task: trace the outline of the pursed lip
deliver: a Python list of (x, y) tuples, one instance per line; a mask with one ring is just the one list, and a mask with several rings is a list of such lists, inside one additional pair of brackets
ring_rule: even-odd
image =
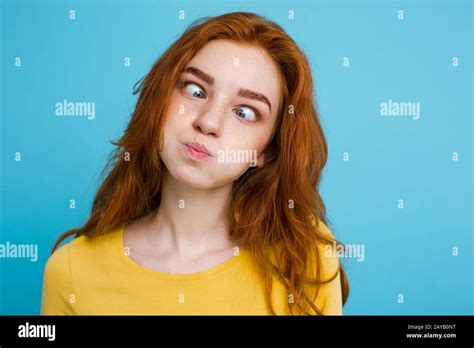
[(191, 142), (193, 143), (184, 143), (185, 145), (190, 147), (194, 149), (195, 151), (204, 153), (208, 155), (208, 156), (212, 156), (210, 152), (205, 146), (205, 145), (195, 142)]

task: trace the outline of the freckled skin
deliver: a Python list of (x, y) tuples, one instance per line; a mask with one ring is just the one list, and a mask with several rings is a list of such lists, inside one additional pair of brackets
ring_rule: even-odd
[[(195, 187), (212, 188), (229, 184), (238, 179), (249, 167), (249, 163), (217, 163), (217, 151), (227, 148), (237, 150), (257, 150), (258, 158), (257, 166), (262, 166), (264, 162), (262, 152), (270, 138), (277, 119), (277, 108), (280, 97), (280, 87), (277, 68), (271, 58), (262, 49), (220, 40), (208, 43), (187, 65), (198, 68), (214, 78), (214, 85), (210, 86), (198, 78), (188, 73), (182, 75), (183, 80), (199, 84), (189, 86), (185, 92), (177, 86), (174, 91), (166, 117), (164, 132), (164, 146), (161, 156), (167, 168), (174, 178)], [(209, 161), (192, 161), (180, 148), (180, 142), (193, 142), (191, 141), (203, 142), (216, 156)], [(272, 106), (271, 112), (264, 102), (237, 96), (238, 88), (246, 88), (264, 94), (269, 100)], [(262, 119), (253, 122), (238, 116), (239, 106), (245, 114), (253, 114), (247, 106), (257, 109), (262, 115)], [(238, 60), (238, 67), (234, 66), (236, 56)], [(191, 96), (192, 92), (201, 97)], [(185, 113), (180, 113), (180, 108)]]

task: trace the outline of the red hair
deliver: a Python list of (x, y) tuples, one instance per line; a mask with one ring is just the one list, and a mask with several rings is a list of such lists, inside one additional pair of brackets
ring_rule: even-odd
[[(148, 74), (135, 85), (134, 94), (139, 93), (137, 104), (126, 130), (118, 141), (110, 141), (115, 146), (99, 179), (105, 178), (95, 196), (90, 217), (81, 228), (70, 230), (60, 236), (52, 251), (69, 235), (92, 237), (110, 232), (146, 215), (157, 209), (160, 203), (164, 168), (159, 152), (163, 144), (162, 133), (167, 109), (173, 89), (187, 63), (211, 40), (228, 40), (265, 49), (280, 71), (282, 96), (274, 133), (265, 150), (265, 164), (263, 168), (251, 167), (234, 182), (228, 218), (232, 238), (251, 253), (266, 284), (267, 302), (270, 313), (276, 314), (270, 297), (275, 276), (295, 299), (288, 306), (290, 314), (322, 314), (315, 304), (320, 285), (335, 279), (340, 272), (343, 304), (348, 298), (349, 286), (343, 267), (339, 263), (339, 271), (328, 279), (321, 279), (322, 255), (316, 246), (325, 243), (343, 245), (333, 237), (323, 233), (315, 222), (319, 220), (327, 224), (325, 205), (318, 191), (318, 187), (327, 158), (327, 144), (316, 111), (310, 67), (304, 54), (280, 26), (256, 14), (244, 12), (235, 12), (196, 21), (166, 51), (155, 63)], [(273, 258), (276, 248), (268, 248), (278, 245), (278, 257)], [(313, 292), (310, 296), (306, 284), (310, 284)], [(290, 199), (294, 204), (294, 208), (288, 207)], [(311, 265), (316, 262), (313, 274)]]

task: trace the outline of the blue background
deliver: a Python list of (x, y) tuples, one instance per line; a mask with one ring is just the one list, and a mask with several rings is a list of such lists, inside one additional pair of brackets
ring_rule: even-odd
[[(472, 139), (473, 127), (472, 80), (473, 4), (469, 1), (291, 1), (1, 1), (1, 19), (1, 160), (0, 243), (39, 244), (39, 260), (0, 258), (0, 314), (39, 314), (43, 269), (53, 244), (60, 233), (83, 224), (89, 214), (99, 175), (113, 146), (108, 142), (121, 136), (137, 99), (131, 92), (134, 83), (147, 73), (153, 63), (192, 21), (200, 17), (235, 11), (253, 11), (275, 21), (294, 38), (310, 59), (315, 82), (318, 106), (329, 147), (329, 158), (321, 184), (321, 192), (327, 205), (330, 227), (338, 239), (349, 244), (364, 244), (365, 260), (343, 259), (351, 285), (350, 299), (344, 308), (344, 314), (473, 314), (473, 270)], [(96, 118), (55, 116), (55, 104), (64, 100), (96, 102)], [(390, 100), (421, 103), (421, 117), (381, 117), (379, 103)], [(459, 67), (452, 67), (452, 57), (459, 57)], [(69, 199), (76, 199), (76, 209), (69, 209)], [(178, 19), (178, 10), (185, 10), (185, 20)], [(124, 67), (124, 57), (130, 57), (131, 67)], [(75, 10), (76, 20), (69, 19), (69, 10)], [(21, 152), (22, 162), (15, 161), (15, 152)], [(15, 67), (15, 57), (21, 57), (21, 67)], [(398, 209), (398, 199), (404, 199), (404, 209)], [(351, 59), (348, 67), (343, 66), (343, 57)], [(398, 10), (404, 10), (404, 20), (398, 19)], [(459, 153), (459, 161), (452, 161), (453, 152)], [(294, 10), (295, 19), (288, 19), (289, 10)], [(459, 247), (459, 256), (453, 256), (453, 247)], [(349, 154), (349, 162), (342, 159), (345, 152)], [(398, 294), (403, 294), (403, 303), (398, 302)]]

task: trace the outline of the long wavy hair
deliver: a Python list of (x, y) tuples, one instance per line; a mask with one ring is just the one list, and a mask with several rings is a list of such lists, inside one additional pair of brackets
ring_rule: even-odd
[[(318, 189), (323, 169), (327, 160), (327, 145), (316, 110), (312, 79), (309, 65), (305, 55), (294, 41), (279, 25), (254, 13), (236, 12), (213, 17), (204, 17), (192, 23), (155, 63), (147, 75), (135, 84), (133, 94), (139, 94), (137, 103), (123, 136), (117, 141), (109, 141), (115, 145), (99, 178), (102, 182), (94, 198), (90, 217), (81, 228), (70, 230), (62, 234), (53, 247), (52, 253), (64, 239), (71, 235), (92, 237), (113, 231), (156, 210), (160, 204), (163, 174), (166, 169), (158, 153), (163, 145), (162, 132), (166, 113), (173, 89), (187, 63), (211, 40), (229, 40), (265, 49), (279, 69), (282, 93), (275, 131), (264, 151), (265, 163), (264, 168), (251, 167), (233, 183), (228, 219), (231, 237), (250, 252), (264, 280), (267, 305), (271, 314), (276, 315), (271, 297), (273, 282), (277, 279), (293, 297), (293, 301), (288, 301), (288, 312), (294, 315), (324, 314), (314, 303), (321, 285), (334, 279), (340, 274), (342, 293), (342, 304), (346, 303), (349, 292), (348, 280), (341, 263), (337, 272), (327, 279), (322, 279), (322, 255), (316, 246), (322, 243), (344, 245), (328, 234), (322, 232), (318, 220), (327, 224), (326, 209)], [(280, 245), (277, 258), (271, 251)], [(295, 205), (291, 209), (289, 202)]]

